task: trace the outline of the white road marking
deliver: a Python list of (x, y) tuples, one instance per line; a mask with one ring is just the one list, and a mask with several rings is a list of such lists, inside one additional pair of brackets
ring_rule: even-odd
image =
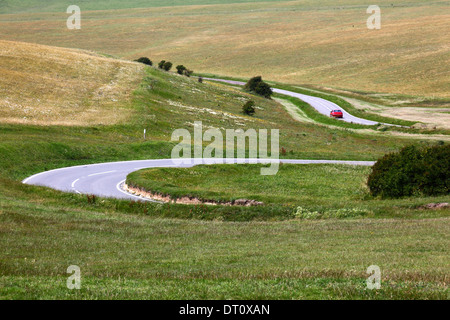
[(111, 173), (118, 172), (115, 170), (111, 170), (113, 171), (102, 172), (89, 175), (87, 176), (90, 177), (100, 175)]
[(125, 191), (121, 188), (121, 185), (127, 180), (122, 180), (116, 185), (116, 189), (122, 193), (128, 196), (136, 198), (140, 200), (141, 200), (158, 203), (164, 203), (159, 201), (149, 199), (134, 195)]
[(75, 184), (81, 179), (76, 179), (78, 180), (73, 181), (71, 186), (74, 191), (79, 194), (83, 194), (82, 193), (75, 189)]
[(75, 188), (75, 184), (81, 179), (76, 179), (76, 180), (72, 182), (71, 187), (74, 188)]
[(151, 168), (164, 168), (179, 167), (178, 165), (164, 165), (160, 166), (150, 166), (149, 168), (149, 166), (137, 168), (134, 168), (134, 170), (153, 169)]

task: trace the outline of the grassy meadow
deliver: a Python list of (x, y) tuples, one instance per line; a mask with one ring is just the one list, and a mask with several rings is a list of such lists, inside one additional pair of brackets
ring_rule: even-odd
[[(410, 144), (435, 144), (440, 138), (430, 134), (411, 136), (369, 129), (365, 131), (319, 123), (307, 117), (294, 119), (279, 100), (268, 100), (250, 95), (237, 88), (175, 75), (128, 61), (116, 60), (90, 52), (41, 46), (16, 42), (0, 41), (0, 67), (2, 71), (0, 105), (0, 253), (0, 299), (367, 299), (448, 299), (449, 249), (449, 209), (423, 210), (418, 207), (427, 203), (448, 201), (446, 197), (409, 198), (389, 201), (365, 198), (364, 181), (368, 168), (329, 166), (296, 167), (283, 166), (280, 176), (273, 181), (260, 181), (256, 175), (252, 184), (256, 194), (274, 204), (260, 208), (211, 207), (142, 203), (101, 198), (90, 204), (85, 195), (58, 192), (47, 188), (23, 185), (21, 180), (35, 173), (60, 167), (109, 161), (168, 158), (174, 145), (169, 139), (174, 129), (185, 128), (192, 132), (194, 121), (203, 121), (204, 128), (215, 127), (223, 129), (252, 128), (281, 129), (280, 140), (288, 158), (356, 160), (372, 160)], [(310, 211), (331, 209), (330, 199), (332, 187), (338, 188), (338, 178), (346, 181), (338, 207), (362, 208), (368, 214), (347, 218), (303, 219), (295, 214), (297, 204)], [(365, 289), (366, 268), (374, 263), (382, 268), (383, 288), (375, 292)], [(82, 274), (82, 290), (72, 292), (65, 287), (69, 265), (80, 265)], [(257, 112), (254, 117), (244, 116), (240, 109), (249, 98), (256, 102)], [(27, 119), (22, 119), (4, 101), (28, 106)], [(233, 169), (244, 175), (242, 167), (237, 166), (223, 172), (225, 178), (234, 183)], [(271, 196), (263, 186), (279, 188), (279, 198)], [(204, 175), (215, 168), (193, 168)], [(304, 190), (302, 195), (291, 189), (294, 183)], [(84, 79), (81, 89), (70, 79)], [(147, 140), (143, 138), (143, 128), (147, 128)], [(96, 103), (100, 91), (106, 93)], [(242, 188), (239, 195), (250, 196)], [(177, 185), (187, 189), (193, 186)]]
[[(82, 10), (82, 29), (75, 31), (67, 30), (65, 22), (68, 16), (65, 12), (67, 2), (54, 0), (38, 7), (35, 1), (27, 1), (20, 5), (10, 1), (0, 6), (0, 12), (9, 13), (0, 15), (0, 39), (15, 40), (94, 50), (125, 58), (137, 58), (145, 55), (155, 60), (167, 59), (189, 67), (198, 72), (244, 77), (260, 74), (269, 80), (289, 83), (319, 86), (365, 94), (393, 94), (397, 102), (440, 107), (443, 98), (448, 107), (449, 39), (448, 33), (442, 31), (449, 28), (448, 1), (430, 1), (416, 0), (395, 2), (383, 0), (377, 2), (382, 11), (382, 30), (368, 30), (366, 26), (367, 14), (366, 9), (373, 2), (356, 0), (334, 1), (234, 1), (178, 1), (164, 2), (165, 7), (159, 7), (163, 1), (146, 2), (142, 1), (80, 3)], [(405, 100), (396, 95), (412, 96)]]
[[(431, 212), (419, 209), (423, 205), (430, 202), (444, 202), (449, 200), (449, 196), (435, 197), (413, 197), (406, 199), (399, 199), (381, 200), (370, 196), (366, 182), (372, 168), (346, 165), (297, 165), (281, 163), (278, 173), (273, 176), (260, 176), (261, 165), (219, 165), (197, 166), (193, 168), (163, 168), (145, 169), (131, 173), (127, 178), (126, 184), (156, 194), (164, 196), (170, 196), (172, 200), (184, 198), (198, 199), (203, 202), (228, 203), (241, 199), (260, 201), (275, 212), (278, 206), (280, 213), (289, 212), (283, 218), (310, 218), (315, 219), (326, 217), (360, 218), (365, 217), (375, 218), (398, 217), (407, 218), (415, 217), (448, 216), (450, 210), (446, 210)], [(267, 211), (267, 208), (257, 208), (256, 211)]]
[[(162, 219), (144, 215), (129, 215), (108, 210), (65, 207), (63, 203), (52, 205), (40, 205), (21, 200), (5, 199), (1, 194), (0, 221), (0, 243), (2, 248), (0, 263), (0, 299), (448, 299), (448, 218), (418, 220), (335, 220), (272, 222), (232, 222)], [(378, 264), (382, 271), (382, 290), (368, 291), (365, 284), (367, 266)], [(66, 268), (74, 264), (81, 267), (82, 290), (69, 291), (65, 286), (67, 278)]]

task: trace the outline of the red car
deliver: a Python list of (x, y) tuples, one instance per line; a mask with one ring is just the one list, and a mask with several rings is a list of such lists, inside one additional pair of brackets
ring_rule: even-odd
[(343, 112), (340, 110), (333, 110), (332, 112), (331, 110), (330, 117), (339, 118), (343, 118)]

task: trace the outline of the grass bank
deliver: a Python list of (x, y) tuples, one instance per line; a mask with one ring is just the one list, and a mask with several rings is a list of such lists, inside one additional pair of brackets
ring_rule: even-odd
[[(112, 210), (69, 208), (62, 203), (48, 204), (33, 203), (0, 195), (0, 244), (2, 248), (0, 263), (0, 299), (7, 299), (218, 299), (447, 299), (448, 254), (447, 219), (403, 220), (380, 219), (234, 223), (230, 222), (163, 219), (142, 215), (125, 215)], [(365, 288), (366, 270), (372, 264), (379, 265), (382, 271), (382, 289), (374, 292)], [(82, 291), (70, 291), (65, 286), (68, 276), (66, 270), (71, 264), (81, 267)]]
[[(310, 219), (333, 218), (380, 218), (395, 217), (408, 218), (449, 216), (450, 210), (428, 211), (419, 208), (425, 204), (433, 202), (449, 202), (449, 196), (435, 197), (420, 197), (391, 200), (380, 200), (370, 196), (366, 183), (371, 168), (345, 165), (303, 165), (281, 164), (278, 174), (274, 176), (260, 176), (261, 165), (222, 165), (198, 166), (191, 168), (159, 168), (139, 170), (127, 176), (127, 184), (154, 194), (169, 196), (172, 200), (184, 198), (197, 199), (203, 202), (216, 202), (223, 206), (198, 205), (190, 210), (194, 213), (209, 213), (216, 218), (218, 213), (222, 214), (222, 219), (243, 218), (235, 213), (248, 211), (248, 219)], [(242, 199), (263, 202), (263, 206), (250, 208), (242, 207), (230, 207), (225, 205)], [(257, 216), (249, 212), (258, 212)]]

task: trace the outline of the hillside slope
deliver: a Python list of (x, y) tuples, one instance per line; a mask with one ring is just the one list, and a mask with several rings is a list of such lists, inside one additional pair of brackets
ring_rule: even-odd
[(10, 123), (38, 124), (47, 125), (78, 125), (113, 124), (126, 120), (130, 115), (130, 110), (126, 109), (130, 101), (130, 94), (142, 79), (144, 74), (144, 69), (142, 65), (135, 63), (107, 58), (87, 51), (59, 48), (19, 42), (4, 41), (0, 40), (0, 121)]

